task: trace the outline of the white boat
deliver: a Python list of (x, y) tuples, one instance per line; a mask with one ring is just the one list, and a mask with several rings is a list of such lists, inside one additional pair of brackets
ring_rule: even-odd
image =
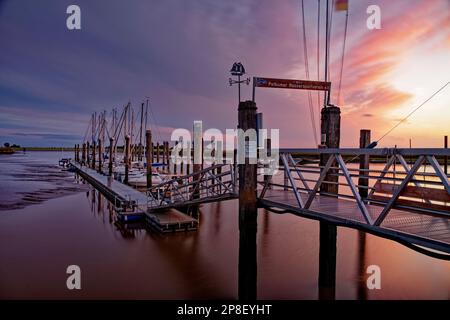
[[(141, 172), (138, 174), (129, 175), (128, 180), (128, 184), (137, 187), (146, 187), (147, 185), (147, 177), (145, 173)], [(153, 172), (152, 175), (152, 185), (154, 186), (159, 184), (163, 182), (163, 178), (157, 172)]]

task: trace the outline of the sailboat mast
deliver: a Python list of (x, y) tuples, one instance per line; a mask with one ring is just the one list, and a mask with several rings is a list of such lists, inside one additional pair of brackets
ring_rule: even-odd
[[(327, 0), (326, 3), (326, 18), (325, 39), (325, 68), (324, 73), (325, 71), (325, 81), (328, 81), (328, 62), (329, 42), (329, 0)], [(324, 108), (326, 108), (328, 103), (329, 103), (329, 93), (325, 91), (324, 98)]]

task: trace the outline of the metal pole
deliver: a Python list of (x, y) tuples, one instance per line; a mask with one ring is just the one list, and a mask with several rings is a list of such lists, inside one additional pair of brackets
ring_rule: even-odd
[(129, 156), (130, 150), (130, 137), (131, 136), (127, 135), (125, 137), (125, 159), (124, 157), (125, 163), (125, 173), (124, 184), (128, 184), (129, 169), (130, 163), (130, 154)]
[(113, 154), (114, 138), (112, 137), (110, 137), (109, 157), (109, 164), (108, 168), (109, 176), (112, 176), (113, 172)]
[(147, 188), (151, 188), (152, 186), (152, 164), (153, 160), (152, 139), (152, 135), (151, 130), (146, 130), (146, 166), (147, 184)]

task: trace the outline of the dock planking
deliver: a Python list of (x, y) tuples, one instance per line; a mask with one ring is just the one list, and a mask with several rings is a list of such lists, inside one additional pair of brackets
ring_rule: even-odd
[[(299, 216), (322, 221), (327, 221), (339, 225), (354, 228), (388, 238), (392, 238), (399, 239), (448, 253), (450, 253), (450, 217), (446, 216), (441, 216), (430, 214), (419, 213), (393, 208), (381, 225), (377, 227), (366, 224), (356, 202), (352, 200), (322, 195), (316, 195), (309, 209), (307, 210), (299, 208), (294, 193), (281, 190), (268, 190), (263, 198), (258, 200), (261, 206), (269, 208), (282, 209)], [(365, 205), (372, 218), (376, 219), (382, 211), (384, 207), (369, 203)], [(299, 193), (303, 200), (306, 201), (308, 195), (305, 193)]]

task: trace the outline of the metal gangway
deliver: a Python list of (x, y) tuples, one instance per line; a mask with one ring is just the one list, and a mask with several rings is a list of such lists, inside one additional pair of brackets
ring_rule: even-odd
[(147, 195), (148, 199), (147, 206), (148, 210), (156, 210), (160, 209), (185, 207), (198, 204), (232, 199), (237, 198), (236, 177), (236, 166), (232, 164), (216, 164), (209, 167), (190, 174), (174, 178), (152, 187), (147, 190)]
[[(450, 254), (450, 192), (449, 175), (445, 174), (437, 159), (450, 156), (450, 149), (389, 149), (280, 149), (280, 159), (279, 174), (258, 182), (263, 187), (258, 196), (259, 205), (279, 213), (288, 212), (304, 217), (362, 230), (376, 235), (394, 240), (418, 250), (433, 254), (435, 250)], [(327, 192), (325, 185), (338, 186), (338, 193)], [(361, 158), (365, 159), (366, 166), (360, 165)]]

